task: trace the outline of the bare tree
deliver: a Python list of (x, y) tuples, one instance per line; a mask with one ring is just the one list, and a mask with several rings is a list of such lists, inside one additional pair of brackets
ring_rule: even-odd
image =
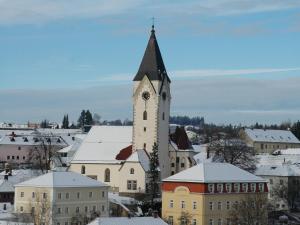
[(232, 164), (240, 168), (251, 172), (255, 171), (256, 167), (256, 160), (253, 151), (253, 149), (246, 145), (242, 140), (238, 139), (224, 139), (220, 140), (214, 141), (210, 143), (207, 150), (210, 154), (214, 153), (213, 160), (215, 162), (224, 162)]
[(31, 214), (34, 224), (37, 225), (43, 224), (48, 225), (52, 224), (53, 208), (52, 208), (48, 194), (47, 192), (43, 193), (37, 192), (36, 191), (34, 200), (30, 202), (29, 209), (31, 212)]
[(180, 216), (178, 218), (179, 225), (189, 225), (191, 224), (192, 216), (189, 212), (185, 211), (182, 211)]
[(246, 225), (264, 224), (268, 224), (268, 200), (266, 195), (257, 194), (250, 196), (246, 196), (243, 200), (234, 204), (230, 212), (230, 219), (233, 224)]
[(101, 215), (100, 211), (96, 211), (92, 210), (92, 211), (84, 213), (79, 213), (79, 212), (73, 215), (71, 219), (71, 224), (87, 224), (89, 223)]
[(39, 134), (34, 137), (34, 141), (39, 144), (30, 149), (29, 153), (28, 162), (32, 163), (33, 165), (42, 171), (42, 173), (47, 173), (51, 168), (52, 164), (58, 163), (62, 164), (62, 161), (58, 151), (60, 148), (58, 144), (60, 144), (63, 140), (59, 137), (52, 134), (44, 135)]

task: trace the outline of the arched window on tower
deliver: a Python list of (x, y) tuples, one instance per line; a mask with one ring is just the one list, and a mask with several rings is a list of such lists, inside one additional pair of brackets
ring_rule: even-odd
[(147, 111), (144, 111), (143, 114), (143, 120), (147, 120)]
[(86, 166), (82, 165), (81, 170), (81, 174), (85, 174), (85, 167)]
[(107, 168), (105, 171), (105, 177), (104, 181), (106, 182), (110, 182), (110, 170)]

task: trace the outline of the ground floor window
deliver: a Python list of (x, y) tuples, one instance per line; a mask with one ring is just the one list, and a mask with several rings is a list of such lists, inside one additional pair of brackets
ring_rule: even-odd
[(137, 181), (135, 180), (127, 180), (127, 189), (130, 190), (137, 190)]

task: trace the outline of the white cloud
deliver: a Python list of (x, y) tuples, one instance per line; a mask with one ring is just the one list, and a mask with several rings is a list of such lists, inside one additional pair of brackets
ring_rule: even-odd
[(55, 20), (64, 19), (89, 18), (96, 18), (105, 16), (125, 14), (133, 14), (145, 16), (145, 15), (162, 15), (172, 17), (180, 15), (207, 15), (211, 16), (216, 15), (229, 15), (283, 10), (300, 7), (300, 0), (241, 0), (203, 0), (177, 1), (174, 3), (173, 1), (149, 0), (62, 0), (0, 0), (0, 24), (31, 23), (41, 23)]

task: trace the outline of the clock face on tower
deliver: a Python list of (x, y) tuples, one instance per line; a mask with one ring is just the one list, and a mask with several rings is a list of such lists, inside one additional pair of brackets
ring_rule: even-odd
[(147, 99), (148, 101), (150, 97), (150, 93), (147, 91), (146, 91), (142, 93), (142, 98), (146, 101)]

